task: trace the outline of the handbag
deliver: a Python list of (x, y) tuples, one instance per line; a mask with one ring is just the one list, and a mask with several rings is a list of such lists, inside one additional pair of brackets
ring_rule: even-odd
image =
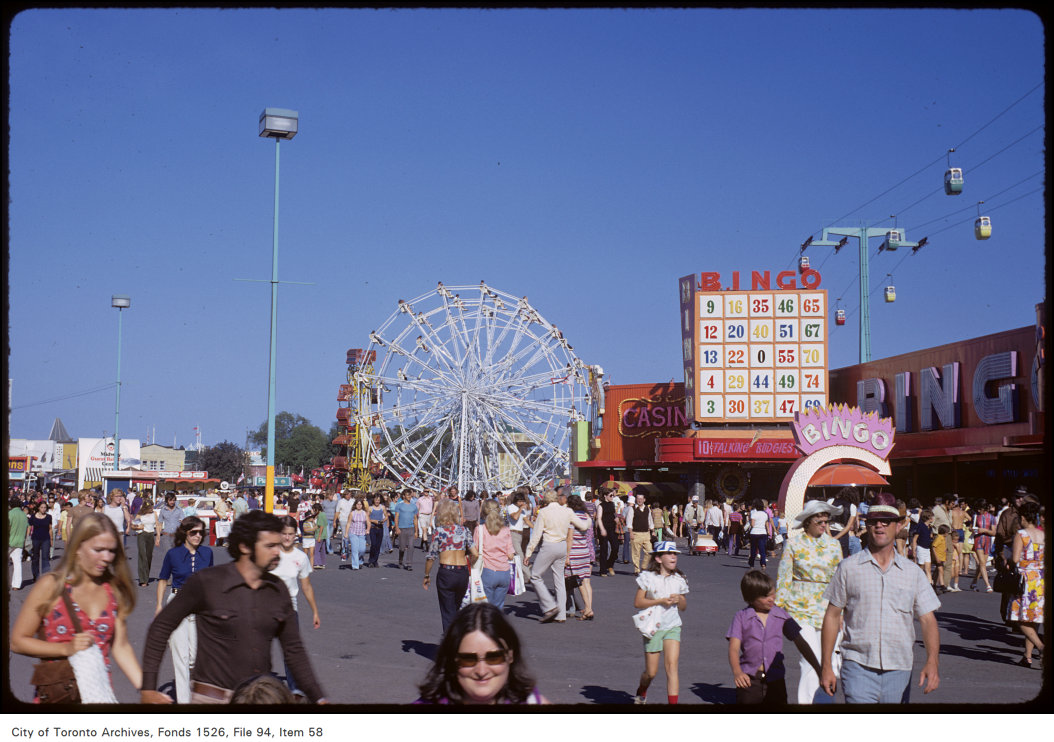
[(639, 632), (646, 638), (651, 638), (658, 630), (662, 614), (662, 606), (654, 605), (640, 611), (632, 616), (633, 623)]
[(510, 579), (508, 591), (508, 595), (517, 596), (525, 592), (526, 589), (522, 561), (519, 555), (515, 555), (512, 561), (510, 559)]
[(461, 607), (475, 603), (486, 602), (487, 598), (482, 583), (483, 555), (484, 548), (481, 540), (479, 544), (480, 548), (479, 555), (472, 567), (470, 573), (468, 588), (461, 602)]
[(992, 583), (993, 590), (1003, 594), (1016, 595), (1020, 595), (1024, 594), (1027, 584), (1025, 578), (1020, 572), (1016, 564), (1009, 564), (998, 569)]
[[(68, 658), (43, 659), (35, 665), (30, 683), (36, 687), (36, 697), (40, 704), (78, 703), (82, 700), (73, 668)], [(74, 628), (74, 633), (81, 633), (81, 627), (68, 592), (64, 591), (62, 597)], [(45, 640), (42, 623), (37, 632), (37, 638)]]

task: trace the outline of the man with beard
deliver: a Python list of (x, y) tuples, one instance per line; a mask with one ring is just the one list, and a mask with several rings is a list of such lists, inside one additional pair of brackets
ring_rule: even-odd
[(196, 615), (198, 653), (191, 675), (191, 703), (228, 703), (233, 691), (242, 681), (271, 671), (271, 641), (278, 637), (287, 664), (297, 684), (312, 702), (325, 703), (323, 693), (315, 677), (302, 643), (289, 592), (280, 578), (270, 573), (280, 562), (282, 523), (276, 515), (252, 510), (234, 521), (228, 541), (228, 552), (235, 561), (194, 573), (183, 585), (179, 593), (155, 618), (148, 631), (143, 658), (143, 678), (140, 700), (144, 703), (170, 703), (172, 699), (156, 690), (159, 669), (168, 638), (185, 616)]

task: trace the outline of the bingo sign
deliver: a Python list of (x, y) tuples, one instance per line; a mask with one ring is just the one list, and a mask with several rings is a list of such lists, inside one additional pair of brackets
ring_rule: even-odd
[(828, 403), (827, 291), (819, 289), (820, 274), (807, 268), (800, 276), (796, 271), (782, 271), (773, 276), (769, 271), (751, 271), (749, 290), (740, 290), (740, 273), (732, 272), (730, 284), (723, 286), (717, 272), (686, 276), (679, 280), (680, 308), (687, 418), (700, 422), (719, 423), (784, 422), (792, 420), (797, 412), (825, 409)]

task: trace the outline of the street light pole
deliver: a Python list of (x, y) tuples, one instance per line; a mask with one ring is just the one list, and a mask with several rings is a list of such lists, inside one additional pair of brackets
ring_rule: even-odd
[(123, 295), (112, 295), (110, 307), (118, 309), (118, 334), (117, 357), (117, 370), (115, 416), (114, 449), (114, 472), (119, 471), (119, 461), (120, 457), (119, 446), (119, 417), (121, 382), (121, 345), (123, 308), (130, 308), (130, 297)]
[(275, 468), (276, 365), (277, 353), (277, 312), (278, 264), (279, 184), (280, 144), (281, 139), (291, 139), (297, 134), (298, 120), (298, 112), (289, 110), (273, 108), (267, 108), (262, 113), (259, 121), (260, 127), (259, 136), (275, 139), (275, 165), (273, 233), (271, 291), (270, 344), (268, 395), (268, 422), (265, 497), (264, 510), (270, 514), (274, 509)]

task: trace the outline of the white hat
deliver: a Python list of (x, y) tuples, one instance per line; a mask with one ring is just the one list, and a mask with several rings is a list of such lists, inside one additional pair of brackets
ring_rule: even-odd
[(677, 548), (675, 542), (671, 541), (661, 541), (656, 543), (652, 553), (657, 554), (669, 553), (678, 554), (682, 553)]
[(693, 502), (699, 500), (699, 496), (697, 495), (693, 495), (691, 499), (692, 499)]
[(842, 507), (829, 504), (822, 500), (811, 500), (805, 504), (804, 509), (795, 516), (793, 524), (793, 528), (802, 528), (806, 520), (815, 515), (822, 513), (827, 513), (830, 515), (840, 515), (842, 512)]

